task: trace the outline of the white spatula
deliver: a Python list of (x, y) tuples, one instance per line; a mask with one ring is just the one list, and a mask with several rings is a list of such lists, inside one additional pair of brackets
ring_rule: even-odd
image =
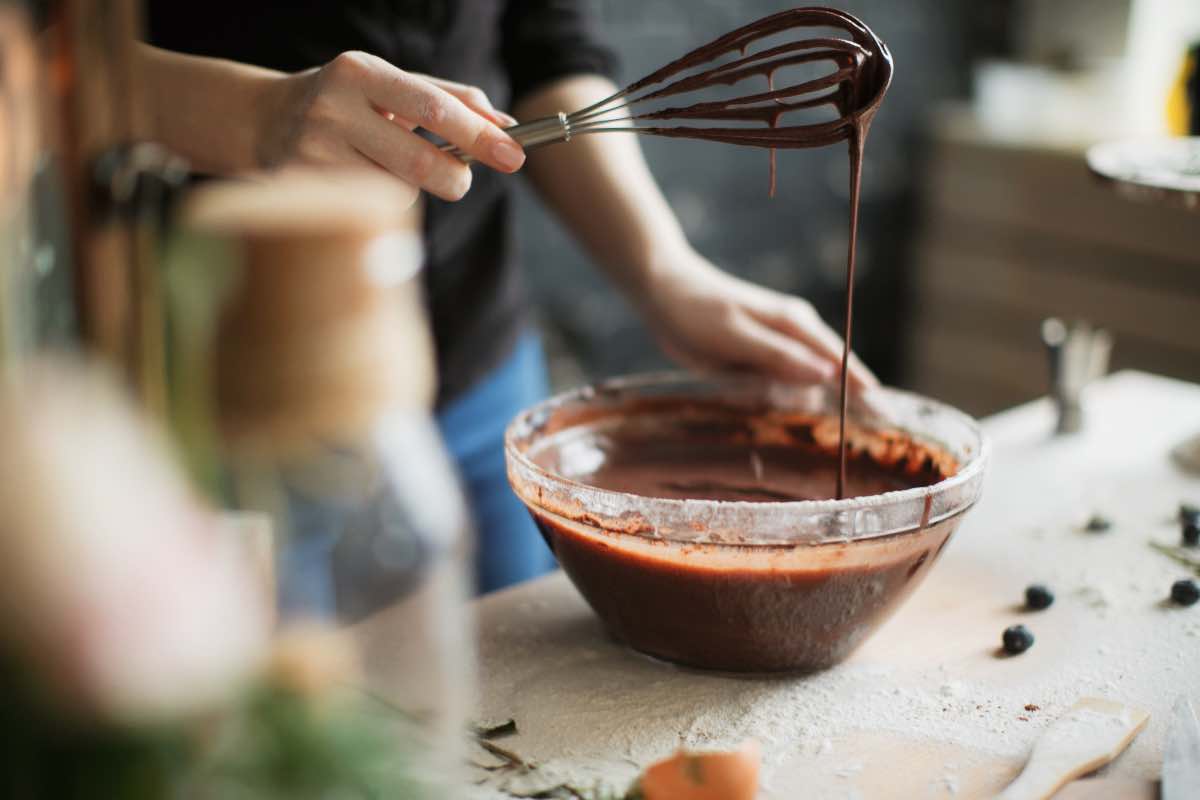
[(1018, 777), (998, 796), (996, 800), (1046, 800), (1071, 780), (1093, 771), (1115, 759), (1130, 743), (1145, 726), (1149, 718), (1149, 712), (1100, 698), (1082, 698), (1063, 716), (1050, 725), (1038, 740), (1025, 767)]

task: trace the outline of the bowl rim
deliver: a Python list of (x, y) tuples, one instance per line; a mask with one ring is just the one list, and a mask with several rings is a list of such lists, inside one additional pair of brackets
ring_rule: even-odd
[[(582, 496), (624, 504), (636, 504), (656, 515), (696, 513), (711, 509), (743, 510), (747, 512), (769, 509), (781, 514), (792, 512), (809, 516), (848, 514), (869, 509), (920, 501), (949, 493), (980, 478), (991, 457), (991, 441), (977, 420), (953, 406), (914, 392), (883, 386), (871, 391), (934, 408), (937, 413), (948, 415), (975, 435), (977, 446), (954, 475), (930, 485), (890, 491), (865, 497), (817, 500), (761, 501), (663, 498), (605, 489), (557, 474), (537, 464), (518, 447), (516, 440), (535, 433), (538, 425), (534, 420), (572, 401), (584, 401), (598, 394), (693, 383), (732, 384), (768, 388), (787, 385), (759, 376), (736, 373), (701, 374), (679, 370), (667, 370), (631, 374), (603, 379), (561, 392), (535, 404), (517, 414), (505, 429), (504, 446), (511, 481), (514, 464), (537, 479), (579, 492)], [(928, 518), (925, 525), (929, 527), (964, 513), (977, 501), (977, 496)], [(791, 542), (751, 540), (734, 542), (714, 538), (710, 543), (743, 546), (776, 546), (806, 542), (799, 539)], [(906, 531), (863, 532), (852, 536), (851, 540), (882, 538)], [(522, 502), (557, 516), (556, 510), (530, 501), (514, 486), (514, 491)], [(637, 531), (605, 531), (611, 534), (645, 535)], [(701, 538), (678, 540), (693, 543), (706, 541)], [(652, 537), (670, 541), (671, 537), (657, 535)], [(847, 541), (843, 536), (831, 541)], [(941, 443), (924, 435), (925, 440)]]

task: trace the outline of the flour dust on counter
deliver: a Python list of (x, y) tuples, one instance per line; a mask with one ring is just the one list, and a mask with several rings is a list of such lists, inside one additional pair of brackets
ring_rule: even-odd
[[(524, 759), (538, 763), (537, 770), (503, 774), (480, 769), (476, 797), (531, 796), (564, 784), (616, 792), (628, 787), (645, 765), (679, 749), (714, 750), (732, 748), (746, 738), (755, 738), (764, 746), (763, 785), (765, 796), (774, 798), (775, 774), (784, 763), (798, 758), (824, 761), (848, 787), (865, 768), (863, 759), (839, 748), (839, 741), (857, 731), (968, 743), (980, 750), (979, 764), (991, 763), (989, 756), (1020, 752), (1021, 728), (1042, 725), (1044, 718), (1023, 710), (1031, 703), (1027, 690), (999, 691), (995, 686), (953, 679), (949, 670), (933, 669), (911, 678), (882, 665), (853, 663), (828, 672), (800, 678), (748, 678), (686, 671), (687, 691), (670, 690), (684, 670), (640, 656), (606, 640), (590, 623), (573, 626), (579, 639), (546, 658), (543, 666), (489, 677), (489, 682), (507, 689), (493, 695), (508, 698), (503, 711), (516, 717), (521, 733), (504, 743)], [(957, 782), (959, 763), (947, 760), (937, 778), (950, 797)], [(517, 617), (509, 621), (502, 635), (511, 640), (538, 636)], [(1051, 710), (1057, 703), (1041, 693), (1035, 698)], [(1075, 699), (1065, 694), (1057, 702), (1065, 708)], [(857, 698), (851, 705), (839, 702), (840, 697)]]

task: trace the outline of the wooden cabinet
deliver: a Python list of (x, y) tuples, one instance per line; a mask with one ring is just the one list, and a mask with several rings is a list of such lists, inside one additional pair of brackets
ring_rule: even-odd
[(921, 232), (916, 236), (904, 362), (908, 386), (979, 414), (986, 414), (1047, 392), (1048, 369), (1039, 334), (1039, 321), (1048, 316), (1086, 319), (1114, 333), (1113, 369), (1131, 367), (1200, 382), (1200, 215), (1172, 207), (1138, 204), (1123, 198), (1088, 173), (1081, 147), (1053, 147), (987, 139), (962, 118), (948, 117), (936, 127), (925, 185)]

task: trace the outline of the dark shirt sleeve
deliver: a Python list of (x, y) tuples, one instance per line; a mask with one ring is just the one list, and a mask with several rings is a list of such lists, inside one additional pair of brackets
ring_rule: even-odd
[(595, 74), (615, 78), (617, 65), (616, 53), (601, 39), (594, 0), (508, 0), (502, 23), (501, 55), (511, 83), (513, 107), (531, 92), (558, 79), (572, 75)]

